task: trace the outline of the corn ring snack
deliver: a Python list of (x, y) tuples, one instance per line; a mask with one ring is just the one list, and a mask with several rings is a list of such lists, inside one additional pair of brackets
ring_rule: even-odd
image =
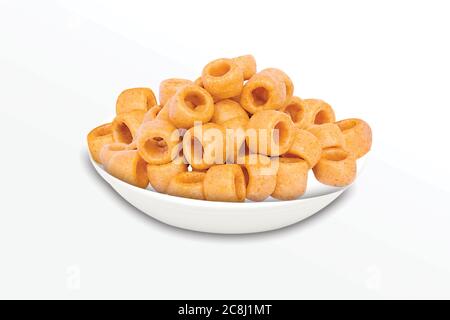
[(103, 146), (102, 150), (101, 148), (99, 159), (100, 157), (100, 163), (104, 166), (106, 166), (109, 161), (114, 154), (121, 151), (130, 150), (129, 145), (122, 143), (111, 143)]
[(188, 129), (194, 126), (195, 122), (208, 123), (214, 114), (214, 101), (208, 92), (204, 89), (195, 85), (185, 85), (179, 89), (173, 97), (169, 101), (164, 109), (167, 107), (170, 120), (177, 128), (183, 128)]
[(370, 127), (364, 120), (354, 118), (350, 119), (343, 120), (336, 122), (343, 134), (345, 139), (345, 149), (348, 151), (353, 153), (357, 159), (358, 159), (366, 154), (370, 151), (372, 143), (372, 132)]
[(226, 160), (226, 136), (224, 127), (213, 123), (207, 123), (209, 124), (195, 126), (186, 131), (183, 138), (183, 154), (190, 165), (197, 170), (205, 170), (215, 164), (223, 164)]
[(244, 86), (241, 95), (240, 104), (246, 111), (252, 114), (262, 110), (277, 110), (283, 107), (286, 102), (286, 85), (271, 74), (264, 74), (258, 73), (248, 80)]
[(170, 195), (193, 199), (204, 200), (204, 191), (203, 182), (205, 178), (206, 173), (202, 172), (183, 172), (179, 173), (171, 179), (167, 188), (166, 192)]
[(236, 164), (224, 164), (222, 165), (215, 165), (208, 169), (203, 182), (205, 199), (212, 201), (235, 202), (244, 202), (246, 195), (246, 187), (244, 175), (240, 166)]
[(297, 157), (306, 161), (310, 168), (314, 167), (317, 163), (321, 157), (322, 149), (321, 145), (318, 139), (311, 133), (305, 130), (297, 129), (296, 131), (294, 140), (290, 148), (287, 153), (287, 156), (292, 157)]
[(195, 84), (191, 81), (186, 79), (171, 78), (173, 79), (167, 79), (161, 82), (160, 84), (159, 91), (159, 95), (160, 105), (165, 105), (169, 100), (177, 91), (180, 88), (185, 85), (190, 85)]
[(152, 107), (145, 113), (143, 120), (143, 122), (151, 121), (155, 120), (162, 109), (162, 107), (156, 105)]
[(286, 73), (279, 69), (273, 68), (268, 68), (263, 70), (259, 73), (264, 74), (269, 74), (273, 76), (278, 79), (278, 81), (282, 82), (285, 84), (286, 90), (285, 104), (289, 102), (293, 96), (294, 90), (294, 85), (292, 81), (288, 75)]
[(104, 167), (106, 171), (115, 177), (121, 180), (138, 187), (142, 188), (146, 188), (149, 182), (148, 180), (146, 168), (147, 164), (140, 156), (137, 150), (124, 150), (115, 152), (107, 162), (107, 163)]
[(272, 197), (281, 200), (291, 200), (296, 199), (304, 194), (306, 190), (309, 166), (307, 162), (301, 159), (297, 158), (288, 158), (281, 157), (279, 160), (279, 166), (277, 174), (277, 181), (275, 189), (273, 193), (272, 192)]
[(200, 87), (204, 88), (203, 85), (202, 78), (201, 76), (195, 80), (194, 83), (196, 85)]
[(292, 145), (295, 135), (295, 128), (289, 116), (285, 113), (273, 110), (265, 110), (257, 113), (252, 116), (247, 125), (246, 139), (250, 152), (273, 156), (278, 156), (287, 152)]
[(132, 143), (136, 136), (136, 132), (142, 123), (146, 112), (141, 110), (135, 110), (127, 113), (123, 113), (116, 116), (112, 123), (112, 130), (114, 142), (118, 142), (128, 144)]
[(239, 103), (234, 101), (230, 99), (226, 99), (220, 101), (215, 104), (213, 116), (210, 121), (218, 124), (222, 124), (227, 121), (236, 118), (241, 117), (248, 120), (249, 117), (246, 111), (241, 107)]
[(353, 182), (356, 177), (356, 172), (357, 168), (355, 155), (340, 148), (328, 148), (330, 149), (323, 150), (321, 158), (317, 164), (313, 169), (314, 174), (317, 180), (324, 184), (339, 187), (347, 186)]
[(187, 172), (187, 165), (180, 161), (176, 160), (166, 164), (160, 165), (153, 165), (147, 164), (147, 173), (149, 180), (150, 184), (156, 191), (161, 193), (165, 193), (170, 182), (172, 178), (176, 176), (179, 173), (183, 172)]
[(148, 88), (131, 88), (123, 91), (119, 96), (116, 103), (116, 115), (136, 110), (146, 111), (152, 107), (157, 104), (156, 98), (152, 90)]
[(269, 197), (274, 191), (276, 186), (278, 166), (278, 161), (274, 160), (267, 156), (256, 154), (249, 154), (244, 157), (242, 167), (246, 181), (246, 198), (253, 201), (262, 201)]
[(317, 125), (327, 123), (334, 123), (336, 120), (334, 111), (330, 105), (323, 100), (315, 99), (304, 99), (303, 102), (305, 110), (304, 116), (304, 120), (302, 124), (302, 128), (306, 128), (312, 125)]
[(255, 58), (251, 55), (243, 55), (245, 56), (240, 56), (232, 59), (242, 70), (243, 72), (244, 80), (247, 80), (251, 78), (256, 72), (257, 68)]
[(101, 163), (100, 153), (104, 145), (109, 144), (114, 142), (112, 131), (112, 124), (105, 124), (95, 128), (91, 131), (89, 133), (87, 137), (88, 146), (90, 153), (92, 157), (97, 163)]
[(242, 148), (245, 147), (245, 140), (246, 136), (245, 134), (246, 126), (248, 122), (248, 118), (241, 117), (237, 117), (226, 121), (221, 124), (225, 128), (226, 136), (226, 142), (225, 140), (226, 148), (226, 160), (229, 162), (235, 163), (242, 152)]
[(333, 123), (326, 123), (319, 125), (314, 125), (309, 127), (308, 130), (311, 133), (318, 139), (323, 150), (324, 149), (334, 147), (344, 148), (345, 144), (345, 140), (343, 134), (337, 125)]
[(162, 105), (161, 109), (156, 116), (156, 118), (154, 119), (167, 121), (169, 122), (171, 121), (169, 115), (169, 105), (167, 104), (163, 106)]
[(204, 68), (202, 74), (202, 82), (203, 86), (215, 99), (220, 100), (238, 96), (242, 91), (244, 79), (243, 70), (231, 59), (217, 59), (207, 64)]
[(305, 107), (302, 99), (298, 97), (294, 96), (290, 100), (286, 105), (279, 110), (280, 111), (287, 113), (291, 118), (296, 127), (302, 129), (306, 128), (305, 123)]
[(143, 159), (150, 164), (159, 165), (168, 163), (174, 160), (179, 156), (180, 148), (180, 139), (178, 130), (169, 122), (162, 120), (153, 120), (155, 121), (144, 122), (139, 129), (136, 140), (137, 148)]

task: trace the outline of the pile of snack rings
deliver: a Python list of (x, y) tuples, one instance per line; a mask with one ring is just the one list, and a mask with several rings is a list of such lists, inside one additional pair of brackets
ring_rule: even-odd
[[(245, 200), (262, 201), (270, 196), (282, 200), (296, 199), (304, 194), (307, 185), (308, 173), (311, 168), (317, 180), (324, 184), (339, 187), (351, 184), (356, 176), (356, 161), (370, 150), (372, 142), (371, 129), (365, 121), (356, 118), (336, 121), (334, 112), (330, 105), (319, 99), (302, 99), (294, 95), (294, 85), (289, 76), (279, 69), (271, 68), (257, 72), (254, 56), (247, 55), (231, 59), (216, 59), (204, 67), (201, 77), (194, 81), (182, 79), (166, 79), (160, 85), (158, 103), (152, 90), (148, 88), (127, 89), (118, 96), (116, 107), (116, 116), (112, 122), (93, 129), (87, 136), (89, 149), (93, 160), (103, 165), (104, 169), (115, 177), (140, 188), (147, 188), (149, 184), (157, 191), (171, 195), (195, 199), (215, 201), (240, 202)], [(218, 134), (224, 139), (216, 139)]]

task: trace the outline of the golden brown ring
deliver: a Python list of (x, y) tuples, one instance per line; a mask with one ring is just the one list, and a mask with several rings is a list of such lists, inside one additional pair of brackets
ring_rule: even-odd
[(178, 128), (183, 128), (188, 129), (194, 126), (194, 124), (198, 122), (205, 123), (209, 122), (214, 113), (214, 101), (208, 92), (204, 89), (195, 85), (185, 85), (179, 89), (167, 104), (170, 121)]
[(249, 154), (244, 157), (241, 165), (246, 179), (246, 198), (253, 201), (262, 201), (269, 197), (274, 191), (276, 186), (278, 166), (278, 161), (275, 161), (269, 157), (257, 154)]
[(304, 119), (301, 124), (301, 128), (307, 128), (312, 125), (318, 125), (328, 123), (335, 123), (336, 119), (334, 111), (330, 105), (323, 100), (315, 99), (303, 99), (304, 111), (305, 109), (304, 115)]
[(302, 129), (306, 128), (305, 123), (305, 107), (302, 99), (298, 97), (295, 96), (291, 98), (291, 99), (286, 105), (279, 110), (280, 111), (287, 113), (291, 118), (295, 126), (301, 129)]
[(107, 165), (112, 156), (118, 152), (126, 150), (131, 150), (133, 149), (129, 149), (129, 145), (122, 143), (111, 143), (103, 146), (100, 152), (99, 158), (102, 165), (105, 166)]
[(114, 141), (115, 142), (130, 144), (132, 143), (136, 136), (136, 132), (142, 123), (146, 112), (141, 110), (136, 110), (130, 112), (117, 115), (112, 123), (112, 130)]
[(278, 156), (287, 152), (291, 146), (293, 142), (295, 134), (295, 128), (289, 116), (285, 113), (273, 110), (265, 110), (257, 113), (252, 116), (247, 124), (246, 137), (247, 145), (251, 152), (272, 156)]
[(182, 197), (201, 200), (205, 200), (203, 182), (206, 174), (202, 172), (182, 172), (173, 177), (170, 181), (166, 191), (170, 195)]
[(151, 121), (155, 120), (162, 109), (162, 107), (155, 105), (148, 110), (144, 116), (143, 121), (144, 122)]
[(115, 177), (123, 181), (138, 187), (142, 188), (146, 188), (148, 185), (148, 180), (146, 168), (147, 164), (140, 156), (137, 150), (122, 150), (114, 153), (104, 167), (106, 171)]
[(212, 201), (237, 202), (244, 202), (246, 195), (246, 188), (244, 175), (240, 166), (236, 164), (225, 164), (223, 165), (215, 165), (208, 169), (203, 182), (205, 199)]
[(318, 139), (321, 145), (322, 149), (336, 147), (345, 148), (345, 142), (344, 135), (336, 124), (332, 123), (326, 123), (319, 125), (314, 125), (309, 127), (308, 130), (311, 133)]
[(153, 120), (155, 121), (144, 122), (139, 129), (136, 140), (137, 148), (143, 159), (150, 164), (159, 165), (168, 163), (179, 157), (180, 147), (181, 149), (179, 132), (171, 123), (163, 120)]
[(99, 126), (90, 131), (87, 137), (88, 146), (92, 159), (98, 163), (102, 162), (100, 158), (100, 153), (104, 145), (109, 144), (114, 142), (112, 131), (112, 124), (105, 124), (100, 126)]
[(290, 148), (286, 155), (286, 156), (291, 157), (297, 157), (306, 161), (311, 169), (315, 166), (319, 160), (322, 152), (322, 148), (320, 143), (318, 139), (311, 133), (305, 130), (300, 129), (296, 129), (295, 137), (293, 143)]
[(131, 111), (137, 110), (146, 111), (152, 107), (157, 104), (156, 98), (153, 92), (150, 88), (132, 88), (123, 91), (119, 96), (116, 103), (116, 114), (118, 115), (123, 113), (127, 113)]
[(202, 83), (205, 89), (217, 100), (221, 100), (237, 96), (241, 93), (243, 86), (244, 79), (243, 70), (231, 59), (218, 59), (211, 62), (204, 67), (202, 74)]
[(275, 68), (268, 68), (263, 70), (259, 73), (264, 74), (268, 74), (273, 75), (276, 79), (277, 77), (278, 81), (283, 82), (286, 88), (286, 95), (284, 105), (290, 101), (293, 96), (294, 90), (294, 85), (291, 79), (286, 73), (279, 69)]
[(255, 58), (251, 55), (244, 55), (232, 59), (242, 70), (243, 72), (244, 80), (248, 80), (249, 79), (255, 74), (257, 69), (256, 62)]
[(317, 164), (313, 169), (314, 174), (317, 180), (324, 184), (339, 187), (347, 186), (355, 180), (357, 168), (355, 155), (340, 148), (330, 148), (323, 150), (321, 158)]
[(167, 164), (159, 165), (153, 165), (147, 164), (147, 172), (151, 186), (158, 192), (165, 193), (170, 182), (172, 178), (176, 176), (179, 173), (183, 172), (187, 172), (187, 164), (185, 164), (181, 161), (173, 161)]
[(345, 139), (345, 149), (353, 153), (357, 159), (358, 159), (366, 154), (370, 151), (372, 143), (372, 132), (370, 126), (364, 120), (354, 118), (350, 119), (343, 120), (336, 122), (343, 134)]
[(160, 83), (159, 92), (160, 105), (164, 106), (175, 93), (176, 93), (178, 89), (185, 85), (190, 85), (195, 84), (191, 81), (186, 79), (171, 78), (173, 79), (167, 79), (163, 81)]
[(272, 194), (272, 198), (273, 197), (280, 200), (291, 200), (296, 199), (304, 194), (306, 190), (309, 166), (307, 162), (299, 158), (285, 158), (281, 157), (279, 160), (279, 166), (277, 174), (277, 181), (275, 189)]
[(210, 121), (218, 124), (222, 124), (226, 121), (236, 118), (241, 117), (248, 120), (249, 117), (246, 111), (241, 107), (239, 103), (234, 101), (230, 99), (226, 99), (220, 101), (215, 104), (213, 116)]

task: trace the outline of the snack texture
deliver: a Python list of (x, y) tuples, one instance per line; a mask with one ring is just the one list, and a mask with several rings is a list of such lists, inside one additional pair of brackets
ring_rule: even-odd
[(250, 54), (237, 57), (216, 59), (205, 65), (199, 78), (193, 79), (170, 78), (160, 82), (158, 100), (151, 89), (144, 87), (127, 89), (121, 92), (116, 101), (116, 114), (110, 123), (101, 125), (88, 132), (87, 143), (92, 159), (99, 164), (111, 175), (138, 188), (151, 188), (160, 193), (197, 200), (228, 202), (263, 201), (271, 197), (278, 200), (296, 200), (307, 191), (309, 175), (324, 184), (336, 187), (349, 186), (356, 178), (357, 160), (367, 154), (372, 146), (372, 130), (367, 122), (358, 118), (352, 118), (336, 121), (336, 114), (330, 104), (320, 99), (303, 99), (297, 95), (293, 79), (285, 72), (276, 68), (268, 68), (258, 71), (255, 58)]

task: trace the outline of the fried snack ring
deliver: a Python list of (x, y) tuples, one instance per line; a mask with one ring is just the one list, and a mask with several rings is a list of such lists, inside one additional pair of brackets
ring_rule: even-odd
[(185, 164), (181, 161), (176, 160), (166, 164), (160, 165), (153, 165), (147, 164), (147, 174), (151, 185), (156, 191), (161, 193), (165, 193), (170, 182), (172, 178), (176, 176), (179, 173), (183, 172), (187, 172), (187, 164)]
[(306, 161), (310, 168), (314, 167), (320, 159), (322, 151), (322, 147), (319, 141), (316, 136), (309, 132), (305, 130), (300, 129), (296, 129), (295, 137), (293, 142), (291, 146), (286, 155), (290, 157), (297, 157)]
[(305, 123), (305, 107), (302, 99), (298, 97), (294, 96), (290, 100), (286, 105), (279, 110), (280, 111), (287, 113), (291, 118), (296, 127), (303, 129), (306, 127), (304, 123)]
[(104, 145), (100, 152), (99, 159), (100, 157), (100, 163), (104, 166), (106, 166), (112, 156), (118, 152), (126, 150), (130, 150), (129, 145), (122, 143), (112, 143)]
[(155, 120), (162, 109), (162, 107), (157, 105), (156, 105), (152, 107), (145, 113), (143, 120), (143, 122), (151, 121)]
[(278, 156), (287, 152), (292, 145), (295, 135), (295, 128), (289, 116), (285, 113), (273, 110), (265, 110), (254, 114), (250, 119), (247, 125), (246, 139), (249, 150), (253, 153), (257, 153), (272, 156)]
[(136, 136), (137, 131), (142, 123), (146, 112), (141, 110), (136, 110), (129, 112), (120, 114), (116, 116), (112, 123), (112, 131), (114, 142), (116, 142), (128, 144), (132, 143)]
[(174, 160), (178, 157), (180, 150), (180, 139), (178, 130), (168, 121), (160, 120), (153, 120), (155, 121), (144, 122), (139, 129), (136, 140), (137, 148), (143, 159), (150, 164), (159, 165), (168, 163)]
[(309, 167), (308, 163), (304, 160), (297, 158), (288, 158), (280, 157), (279, 160), (279, 166), (277, 174), (277, 181), (275, 189), (273, 193), (272, 192), (272, 197), (281, 200), (291, 200), (296, 199), (304, 194), (306, 190), (308, 173)]
[(101, 163), (100, 153), (104, 145), (109, 144), (114, 142), (112, 131), (112, 124), (105, 124), (100, 126), (99, 126), (90, 131), (88, 135), (87, 134), (87, 139), (89, 151), (92, 157), (97, 163)]
[(146, 169), (147, 163), (142, 159), (137, 150), (124, 150), (122, 151), (118, 151), (113, 154), (104, 167), (106, 171), (115, 177), (123, 181), (138, 187), (142, 188), (146, 188), (149, 182)]
[(204, 89), (195, 85), (185, 85), (179, 89), (173, 97), (169, 101), (164, 109), (167, 107), (170, 120), (177, 128), (183, 128), (188, 129), (194, 126), (195, 122), (208, 123), (214, 114), (214, 101), (208, 92)]
[(245, 141), (246, 137), (245, 132), (248, 121), (248, 117), (237, 117), (226, 121), (221, 124), (225, 128), (226, 138), (225, 142), (226, 146), (226, 158), (227, 162), (235, 163), (242, 152), (242, 148), (245, 147)]
[(202, 172), (183, 172), (179, 173), (171, 179), (167, 188), (166, 193), (170, 195), (194, 199), (203, 200), (205, 199), (203, 182), (205, 178), (206, 173)]
[(244, 80), (247, 80), (251, 78), (256, 72), (257, 68), (255, 58), (251, 55), (243, 55), (245, 56), (240, 56), (232, 59), (242, 70), (243, 72)]
[(201, 76), (195, 80), (194, 83), (196, 85), (200, 87), (204, 88), (203, 85), (202, 78)]
[(230, 99), (226, 99), (220, 101), (215, 104), (213, 116), (210, 121), (218, 124), (222, 124), (227, 121), (236, 118), (241, 117), (248, 120), (249, 118), (247, 113), (240, 105), (240, 104)]
[(372, 143), (372, 132), (370, 127), (364, 120), (354, 118), (350, 119), (343, 120), (336, 122), (343, 134), (345, 139), (345, 149), (348, 151), (353, 153), (357, 159), (358, 159), (366, 154), (370, 151)]
[(177, 91), (180, 88), (185, 85), (190, 85), (195, 84), (191, 81), (186, 79), (171, 78), (173, 79), (167, 79), (163, 81), (160, 83), (159, 92), (159, 96), (160, 104), (164, 106), (169, 100)]
[(252, 114), (264, 110), (277, 110), (283, 107), (286, 102), (286, 86), (270, 73), (263, 74), (257, 73), (247, 81), (242, 90), (240, 101), (241, 106), (247, 111)]
[(242, 165), (243, 171), (246, 178), (246, 198), (253, 201), (262, 201), (269, 197), (275, 190), (277, 178), (278, 162), (266, 156), (257, 154), (249, 154), (244, 157)]
[(285, 84), (286, 90), (285, 104), (289, 102), (293, 96), (294, 90), (294, 85), (292, 81), (288, 75), (286, 73), (279, 69), (273, 68), (268, 68), (263, 70), (259, 73), (264, 74), (269, 74), (273, 76), (278, 79), (278, 81), (282, 82)]
[(216, 100), (220, 100), (238, 96), (241, 92), (243, 87), (244, 77), (243, 70), (231, 59), (217, 59), (207, 64), (204, 68), (202, 74), (202, 82), (203, 86)]
[(345, 142), (344, 135), (336, 124), (332, 123), (327, 123), (319, 125), (314, 125), (309, 127), (308, 130), (311, 133), (319, 140), (322, 149), (337, 147), (343, 148), (345, 146)]
[(204, 170), (209, 168), (215, 164), (223, 164), (226, 160), (226, 137), (225, 128), (219, 124), (209, 123), (208, 124), (195, 126), (186, 131), (183, 138), (183, 154), (190, 165), (197, 170)]
[(119, 96), (116, 103), (116, 113), (117, 115), (130, 112), (136, 110), (146, 111), (155, 105), (158, 105), (154, 94), (152, 90), (148, 88), (131, 88), (123, 91)]
[(330, 149), (323, 150), (321, 158), (317, 164), (313, 169), (314, 174), (317, 180), (324, 184), (332, 186), (341, 187), (349, 185), (355, 180), (357, 167), (356, 164), (356, 158), (352, 153), (340, 148), (328, 148)]
[(323, 100), (315, 99), (303, 99), (304, 109), (305, 109), (304, 116), (304, 120), (302, 124), (301, 123), (301, 128), (307, 128), (312, 125), (317, 125), (327, 123), (334, 123), (336, 120), (334, 111), (330, 105)]
[(244, 174), (240, 166), (236, 164), (224, 164), (222, 165), (215, 165), (208, 169), (203, 182), (205, 199), (211, 201), (234, 202), (244, 202), (246, 195), (246, 186)]

